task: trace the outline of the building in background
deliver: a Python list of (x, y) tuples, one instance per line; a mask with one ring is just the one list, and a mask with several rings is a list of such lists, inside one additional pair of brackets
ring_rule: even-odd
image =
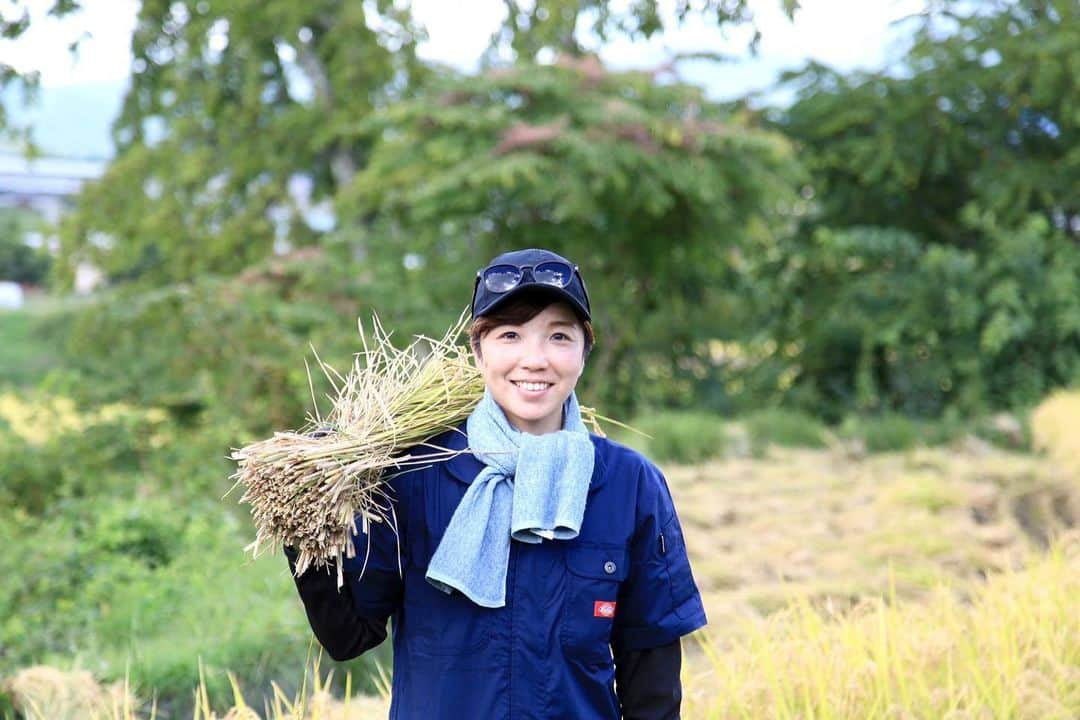
[(85, 182), (101, 177), (107, 162), (103, 160), (74, 159), (55, 157), (45, 157), (29, 158), (16, 152), (0, 152), (0, 208), (18, 208), (31, 210), (39, 214), (49, 225), (57, 223)]
[[(56, 225), (65, 211), (71, 207), (75, 197), (86, 182), (100, 177), (105, 169), (107, 161), (44, 156), (29, 158), (18, 152), (0, 150), (0, 212), (6, 210), (29, 212), (41, 218), (40, 229), (29, 229), (22, 240), (32, 247), (46, 247), (55, 251), (55, 240), (48, 229)], [(102, 272), (85, 262), (75, 269), (75, 292), (81, 294), (89, 293), (103, 281)], [(14, 294), (9, 291), (8, 306), (15, 302)]]

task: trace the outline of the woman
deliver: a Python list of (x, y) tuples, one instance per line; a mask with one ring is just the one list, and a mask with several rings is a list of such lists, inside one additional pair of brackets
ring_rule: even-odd
[(371, 549), (344, 563), (346, 583), (339, 592), (333, 572), (310, 570), (295, 580), (316, 637), (336, 660), (352, 658), (384, 641), (389, 618), (395, 635), (391, 717), (407, 719), (678, 718), (680, 702), (681, 637), (706, 623), (669, 491), (659, 470), (638, 453), (585, 431), (574, 390), (593, 344), (590, 303), (578, 267), (553, 252), (531, 249), (502, 254), (476, 275), (470, 341), (487, 391), (463, 427), (430, 440), (431, 446), (469, 451), (395, 476), (390, 481), (398, 532), (384, 524), (372, 525), (370, 538), (356, 537), (356, 547)]

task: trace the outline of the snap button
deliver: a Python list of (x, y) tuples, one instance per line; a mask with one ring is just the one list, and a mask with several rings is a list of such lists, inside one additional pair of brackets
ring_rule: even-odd
[(616, 570), (616, 564), (612, 561), (606, 561), (603, 567), (605, 573), (609, 574), (613, 574)]

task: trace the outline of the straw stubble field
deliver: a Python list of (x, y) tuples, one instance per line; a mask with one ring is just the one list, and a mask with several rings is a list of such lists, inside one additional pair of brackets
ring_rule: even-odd
[(1075, 528), (1080, 518), (1080, 485), (1058, 460), (1002, 452), (968, 440), (950, 449), (851, 458), (841, 449), (772, 451), (767, 459), (726, 461), (668, 470), (710, 620), (708, 631), (687, 644), (685, 717), (692, 718), (1080, 718), (1080, 619), (1074, 598), (1080, 596), (1080, 557)]

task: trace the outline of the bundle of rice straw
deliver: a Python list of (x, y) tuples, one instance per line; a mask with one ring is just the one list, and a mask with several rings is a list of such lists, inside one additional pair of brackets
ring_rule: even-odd
[[(352, 539), (358, 516), (365, 534), (371, 522), (389, 522), (397, 530), (384, 483), (388, 475), (413, 465), (448, 459), (456, 453), (439, 449), (418, 459), (407, 452), (464, 421), (481, 398), (485, 386), (467, 345), (465, 313), (441, 340), (418, 336), (404, 349), (395, 348), (377, 318), (373, 318), (373, 341), (370, 347), (361, 327), (364, 350), (356, 355), (351, 371), (344, 377), (315, 357), (334, 389), (331, 413), (321, 418), (316, 407), (303, 430), (276, 432), (272, 437), (233, 451), (230, 457), (239, 464), (231, 479), (245, 490), (239, 502), (250, 504), (257, 537), (246, 549), (256, 557), (264, 547), (293, 546), (298, 552), (295, 574), (335, 561), (339, 586), (343, 580), (340, 560), (357, 556)], [(599, 432), (595, 411), (582, 408), (586, 420)]]

